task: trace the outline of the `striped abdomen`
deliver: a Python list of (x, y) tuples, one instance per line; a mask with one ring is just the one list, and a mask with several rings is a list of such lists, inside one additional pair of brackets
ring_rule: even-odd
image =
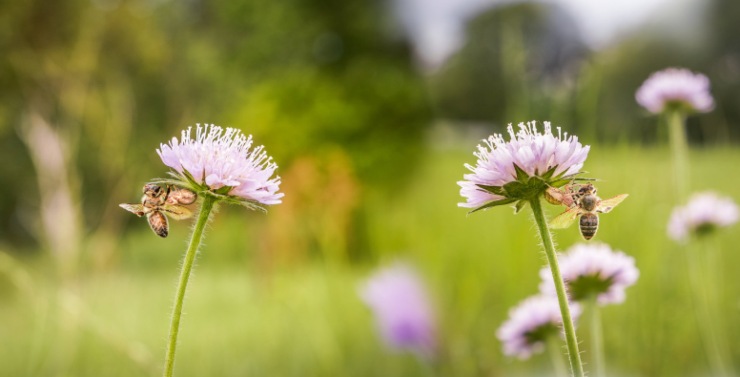
[(585, 240), (589, 240), (596, 234), (598, 227), (598, 216), (593, 213), (583, 213), (580, 219), (580, 230), (582, 235)]

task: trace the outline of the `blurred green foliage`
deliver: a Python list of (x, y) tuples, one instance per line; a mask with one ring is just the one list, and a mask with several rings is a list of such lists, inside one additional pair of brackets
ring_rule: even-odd
[[(307, 262), (275, 270), (266, 269), (249, 239), (259, 235), (245, 231), (255, 219), (245, 218), (241, 208), (223, 208), (209, 232), (186, 300), (176, 372), (180, 376), (218, 375), (223, 376), (264, 375), (297, 376), (424, 376), (428, 373), (412, 354), (396, 354), (386, 349), (374, 328), (373, 318), (356, 293), (361, 282), (370, 275), (372, 266)], [(538, 270), (545, 264), (528, 210), (514, 216), (512, 208), (502, 207), (466, 216), (466, 210), (454, 205), (461, 200), (455, 183), (472, 157), (468, 148), (431, 152), (413, 181), (393, 197), (372, 196), (367, 204), (372, 208), (365, 224), (377, 266), (388, 264), (400, 257), (417, 266), (432, 292), (438, 313), (444, 358), (438, 362), (442, 376), (520, 376), (547, 375), (552, 368), (547, 353), (525, 361), (505, 359), (494, 333), (507, 317), (507, 311), (524, 298), (537, 292)], [(120, 267), (109, 271), (86, 270), (76, 285), (61, 287), (47, 272), (51, 269), (46, 258), (19, 268), (32, 276), (32, 284), (24, 288), (22, 279), (3, 279), (0, 283), (0, 327), (5, 341), (0, 349), (0, 370), (9, 375), (153, 376), (160, 370), (171, 298), (187, 228), (177, 223), (169, 239), (161, 240), (142, 225), (121, 242)], [(628, 289), (626, 303), (602, 308), (608, 375), (667, 376), (704, 375), (707, 366), (693, 314), (685, 273), (687, 268), (684, 252), (665, 236), (666, 222), (672, 208), (671, 165), (667, 149), (601, 148), (594, 148), (585, 168), (601, 177), (600, 192), (607, 196), (626, 192), (632, 195), (614, 211), (601, 216), (600, 231), (593, 242), (604, 242), (635, 257), (641, 276), (636, 284)], [(723, 332), (732, 340), (739, 336), (737, 299), (740, 288), (734, 281), (733, 269), (740, 261), (732, 246), (740, 242), (736, 227), (720, 230), (715, 240), (721, 268), (715, 273), (722, 283), (720, 307), (727, 321)], [(722, 161), (738, 161), (740, 154), (736, 149), (694, 150), (691, 156), (694, 188), (712, 189), (738, 198), (738, 177), (716, 180), (727, 169)], [(554, 233), (561, 251), (582, 240), (575, 226)], [(588, 325), (578, 326), (585, 361), (590, 359)], [(562, 211), (560, 207), (545, 206), (550, 217)], [(4, 277), (9, 277), (7, 265), (0, 262)], [(733, 360), (740, 360), (737, 346), (733, 348)]]
[[(84, 234), (101, 229), (109, 233), (119, 233), (122, 225), (110, 211), (118, 201), (135, 199), (143, 181), (163, 174), (153, 149), (185, 127), (201, 121), (238, 127), (255, 136), (258, 143), (264, 143), (285, 172), (299, 156), (329, 156), (339, 150), (351, 160), (350, 170), (362, 183), (377, 187), (401, 185), (407, 165), (413, 165), (423, 148), (422, 131), (431, 121), (420, 74), (413, 69), (409, 44), (395, 32), (380, 4), (315, 1), (264, 2), (254, 1), (195, 2), (191, 3), (131, 1), (60, 1), (49, 7), (44, 1), (5, 4), (2, 13), (6, 22), (0, 44), (7, 53), (0, 70), (0, 82), (7, 83), (0, 95), (0, 145), (19, 145), (28, 123), (40, 118), (51, 127), (66, 148), (72, 192), (84, 192), (83, 208)], [(31, 171), (44, 176), (43, 169), (29, 161), (21, 147), (3, 149), (1, 158), (17, 160), (18, 164), (3, 167), (2, 175), (18, 177), (3, 186), (0, 204), (5, 239), (22, 243), (43, 233), (28, 214), (39, 210), (25, 189), (35, 187)]]
[[(574, 123), (574, 91), (578, 74), (579, 65), (589, 52), (575, 29), (574, 21), (557, 6), (531, 3), (523, 3), (514, 5), (494, 8), (473, 18), (467, 25), (468, 40), (464, 47), (431, 77), (434, 99), (441, 116), (445, 118), (478, 122), (492, 122), (499, 125), (531, 119), (552, 119), (569, 126)], [(552, 118), (556, 114), (561, 117)]]
[[(679, 65), (708, 74), (718, 106), (712, 113), (689, 118), (694, 189), (713, 189), (740, 199), (731, 164), (740, 160), (735, 144), (740, 137), (740, 55), (737, 0), (713, 0), (699, 16), (708, 27), (693, 36), (645, 28), (600, 51), (589, 51), (568, 15), (554, 5), (513, 4), (491, 8), (468, 20), (468, 43), (436, 70), (424, 72), (415, 65), (412, 47), (385, 2), (320, 0), (256, 1), (34, 0), (0, 2), (0, 160), (0, 315), (0, 375), (158, 375), (176, 267), (189, 230), (186, 222), (173, 222), (169, 239), (153, 237), (143, 221), (118, 208), (117, 203), (137, 201), (142, 183), (166, 173), (154, 150), (185, 127), (201, 122), (238, 127), (264, 145), (279, 165), (285, 201), (265, 215), (222, 207), (209, 231), (186, 305), (177, 375), (414, 376), (426, 373), (413, 356), (388, 353), (373, 330), (371, 317), (356, 297), (356, 287), (371, 267), (402, 256), (418, 266), (436, 294), (446, 358), (439, 363), (444, 376), (539, 375), (551, 370), (546, 356), (523, 362), (504, 359), (494, 334), (510, 307), (536, 291), (538, 269), (543, 263), (527, 215), (512, 216), (505, 207), (466, 217), (455, 182), (461, 179), (478, 139), (512, 122), (547, 118), (593, 147), (586, 169), (600, 179), (603, 196), (627, 192), (631, 198), (604, 219), (597, 239), (635, 256), (642, 275), (624, 305), (604, 309), (608, 369), (615, 375), (700, 375), (707, 369), (684, 280), (684, 260), (665, 236), (665, 224), (674, 202), (663, 127), (634, 103), (634, 91), (652, 71)], [(738, 288), (731, 272), (739, 257), (729, 252), (740, 239), (730, 230), (717, 238), (723, 252), (721, 305), (727, 319), (737, 317)], [(562, 249), (580, 240), (574, 227), (556, 234)], [(730, 321), (724, 332), (737, 339), (740, 328)]]
[(500, 130), (509, 123), (533, 119), (548, 119), (562, 125), (588, 142), (611, 143), (634, 142), (652, 144), (666, 139), (653, 125), (655, 120), (635, 104), (634, 92), (651, 73), (672, 66), (684, 67), (706, 74), (710, 79), (717, 106), (713, 112), (690, 120), (688, 131), (692, 142), (721, 143), (740, 140), (740, 115), (737, 91), (740, 86), (740, 48), (735, 37), (738, 31), (737, 20), (740, 11), (735, 1), (719, 0), (696, 5), (696, 19), (688, 22), (682, 30), (665, 30), (648, 25), (626, 36), (618, 43), (598, 51), (588, 49), (573, 20), (555, 4), (524, 3), (492, 8), (476, 16), (467, 25), (467, 44), (430, 78), (434, 102), (440, 116), (454, 120), (463, 120), (475, 123), (492, 123)]

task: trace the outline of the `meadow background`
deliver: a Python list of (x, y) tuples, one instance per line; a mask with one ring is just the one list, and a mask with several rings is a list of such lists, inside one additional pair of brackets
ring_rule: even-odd
[[(378, 336), (372, 316), (357, 295), (359, 285), (376, 269), (402, 259), (417, 267), (435, 298), (443, 356), (438, 361), (439, 374), (451, 376), (548, 376), (551, 368), (547, 354), (523, 361), (504, 358), (495, 333), (512, 306), (537, 291), (539, 268), (545, 264), (531, 216), (502, 207), (467, 216), (458, 187), (478, 140), (521, 120), (549, 120), (593, 147), (584, 169), (598, 179), (602, 198), (629, 192), (630, 198), (602, 220), (596, 239), (635, 257), (641, 276), (622, 305), (603, 308), (607, 368), (612, 376), (708, 376), (708, 368), (691, 303), (684, 252), (666, 236), (666, 224), (679, 196), (673, 191), (666, 127), (635, 104), (634, 93), (651, 72), (670, 66), (684, 66), (709, 76), (717, 105), (714, 111), (689, 118), (691, 190), (712, 189), (740, 201), (740, 82), (739, 3), (730, 0), (684, 1), (656, 13), (652, 20), (598, 49), (591, 47), (566, 11), (553, 3), (496, 3), (468, 17), (465, 43), (442, 63), (425, 62), (396, 11), (401, 2), (296, 0), (277, 2), (242, 0), (220, 2), (33, 0), (0, 4), (0, 222), (0, 375), (12, 376), (155, 376), (161, 373), (171, 304), (190, 224), (172, 221), (168, 239), (156, 238), (143, 221), (118, 208), (118, 203), (138, 201), (142, 184), (167, 172), (154, 150), (190, 124), (209, 123), (240, 128), (264, 145), (280, 166), (285, 202), (262, 214), (224, 205), (209, 228), (187, 295), (176, 364), (177, 376), (429, 376), (429, 371), (414, 355), (389, 351)], [(720, 307), (736, 370), (740, 368), (740, 288), (734, 270), (740, 263), (740, 234), (735, 227), (721, 231), (713, 241), (719, 254)], [(555, 233), (560, 250), (581, 241), (576, 227)], [(577, 329), (588, 361), (588, 327)], [(562, 210), (548, 205), (550, 216)]]

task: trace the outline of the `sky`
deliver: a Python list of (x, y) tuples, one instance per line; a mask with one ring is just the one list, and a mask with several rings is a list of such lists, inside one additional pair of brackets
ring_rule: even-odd
[[(405, 29), (411, 37), (416, 49), (417, 56), (422, 64), (429, 67), (439, 66), (447, 57), (461, 47), (465, 40), (465, 21), (480, 11), (495, 5), (510, 2), (506, 0), (394, 0), (394, 10), (400, 18)], [(664, 23), (672, 21), (680, 23), (681, 14), (680, 9), (687, 9), (686, 5), (700, 0), (629, 0), (609, 1), (587, 0), (542, 0), (546, 3), (554, 3), (559, 4), (574, 17), (586, 43), (597, 49), (607, 46), (620, 36), (646, 23)]]

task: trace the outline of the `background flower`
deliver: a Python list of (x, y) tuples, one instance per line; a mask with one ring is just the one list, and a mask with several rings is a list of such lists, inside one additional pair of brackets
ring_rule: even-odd
[[(614, 251), (606, 244), (591, 243), (587, 244), (576, 244), (558, 258), (562, 275), (565, 281), (570, 301), (581, 301), (587, 299), (593, 295), (597, 295), (597, 302), (601, 305), (621, 303), (625, 300), (625, 289), (635, 283), (639, 276), (639, 272), (635, 265), (634, 258), (620, 251)], [(549, 268), (544, 268), (539, 272), (542, 279), (540, 289), (543, 293), (554, 296), (555, 290)]]
[(728, 226), (737, 222), (739, 215), (737, 206), (731, 198), (727, 197), (722, 197), (712, 191), (693, 194), (685, 206), (680, 206), (674, 209), (670, 218), (667, 229), (669, 237), (676, 241), (686, 241), (691, 233), (698, 235), (710, 232), (715, 228)]
[[(509, 312), (509, 318), (497, 331), (496, 336), (502, 341), (505, 355), (516, 357), (520, 359), (527, 359), (532, 355), (543, 351), (548, 337), (560, 334), (560, 329), (562, 322), (562, 318), (558, 302), (554, 296), (544, 295), (538, 295), (526, 299)], [(574, 322), (581, 314), (580, 305), (571, 303), (570, 308)]]
[(219, 190), (226, 187), (221, 193), (268, 205), (280, 203), (284, 194), (278, 192), (281, 177), (272, 177), (278, 167), (266, 153), (263, 146), (252, 148), (252, 137), (243, 135), (240, 130), (232, 128), (224, 129), (218, 126), (197, 124), (195, 139), (191, 138), (191, 127), (183, 131), (180, 140), (173, 138), (169, 144), (161, 144), (157, 151), (164, 164), (175, 170), (185, 179), (192, 178), (197, 185), (204, 186), (208, 190)]
[(678, 68), (668, 68), (664, 70), (653, 73), (642, 85), (637, 91), (635, 96), (638, 103), (649, 111), (656, 114), (663, 112), (669, 107), (678, 107), (690, 112), (708, 112), (714, 108), (714, 100), (709, 91), (710, 87), (710, 81), (705, 75), (697, 73), (695, 74), (686, 69)]
[(505, 141), (503, 135), (495, 134), (484, 140), (485, 146), (478, 145), (478, 150), (474, 155), (478, 158), (476, 166), (465, 165), (472, 173), (464, 175), (464, 180), (457, 183), (461, 186), (460, 195), (466, 198), (466, 203), (459, 203), (460, 207), (477, 208), (489, 202), (507, 198), (506, 193), (496, 194), (485, 190), (477, 185), (494, 186), (502, 186), (519, 179), (514, 164), (530, 176), (542, 176), (552, 168), (555, 168), (548, 180), (553, 181), (578, 173), (582, 167), (591, 147), (581, 145), (576, 136), (569, 136), (558, 128), (557, 135), (552, 134), (550, 122), (544, 122), (544, 133), (540, 133), (536, 126), (536, 121), (526, 123), (518, 124), (519, 131), (515, 133), (511, 124), (507, 129), (510, 137), (510, 141)]
[(408, 349), (428, 357), (432, 355), (436, 346), (435, 333), (435, 319), (428, 295), (417, 273), (410, 266), (398, 263), (375, 273), (362, 287), (360, 295), (363, 300), (371, 309), (375, 315), (380, 333), (388, 344), (392, 347), (402, 349)]

